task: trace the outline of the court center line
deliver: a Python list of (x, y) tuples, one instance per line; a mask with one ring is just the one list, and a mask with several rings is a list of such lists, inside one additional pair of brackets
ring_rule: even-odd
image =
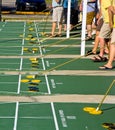
[[(55, 110), (53, 102), (51, 102), (51, 107), (53, 115), (54, 121), (55, 126), (56, 130), (59, 130), (59, 128), (58, 124)], [(47, 75), (45, 73), (45, 77), (48, 90), (48, 93), (51, 94), (51, 90), (50, 89)], [(39, 42), (38, 30), (35, 22), (34, 21), (36, 33), (38, 41)], [(44, 59), (45, 58), (41, 57), (43, 66), (43, 70), (46, 70), (44, 62)], [(39, 47), (40, 53), (41, 55), (42, 56), (42, 50), (40, 46)]]

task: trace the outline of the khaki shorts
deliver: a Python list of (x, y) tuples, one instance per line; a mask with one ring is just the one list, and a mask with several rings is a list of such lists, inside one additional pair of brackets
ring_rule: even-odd
[(88, 14), (87, 12), (86, 24), (88, 25), (92, 25), (93, 20), (95, 16), (95, 12), (89, 12)]
[(56, 7), (52, 9), (54, 10), (53, 11), (52, 18), (53, 22), (60, 22), (61, 23), (62, 22), (63, 14), (63, 7)]
[(111, 35), (111, 31), (110, 27), (108, 23), (103, 23), (103, 24), (100, 31), (99, 36), (100, 38), (109, 39), (110, 39)]
[(114, 27), (111, 35), (111, 44), (113, 44), (114, 43), (115, 45), (115, 29)]

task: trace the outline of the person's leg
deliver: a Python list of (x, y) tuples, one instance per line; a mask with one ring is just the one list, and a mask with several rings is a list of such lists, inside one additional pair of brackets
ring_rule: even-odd
[(87, 29), (87, 34), (90, 39), (92, 36), (92, 25), (86, 25)]
[(64, 11), (63, 13), (63, 7), (58, 7), (58, 26), (59, 24), (58, 29), (58, 35), (61, 36), (62, 30), (62, 25), (63, 19), (63, 15)]
[(56, 22), (53, 22), (52, 25), (52, 31), (51, 32), (52, 36), (54, 36), (56, 28)]
[(54, 36), (55, 34), (56, 27), (57, 21), (57, 8), (55, 8), (53, 9), (52, 20), (52, 24), (51, 35)]
[(92, 38), (92, 24), (94, 17), (94, 12), (88, 12), (87, 15), (86, 26), (87, 30), (87, 34), (88, 38), (85, 39), (87, 40), (89, 39)]
[(100, 38), (100, 52), (99, 54), (102, 58), (104, 54), (105, 41), (105, 39), (104, 38)]
[(64, 20), (64, 31), (68, 30), (67, 29), (67, 8), (64, 8), (64, 14), (63, 12)]
[(108, 38), (109, 40), (111, 32), (109, 25), (109, 24), (104, 23), (101, 29), (99, 34), (100, 42), (100, 52), (98, 56), (95, 56), (91, 59), (95, 62), (106, 62), (107, 60), (106, 56), (105, 58), (104, 55), (104, 51), (105, 45), (106, 43), (105, 38)]
[(115, 44), (110, 44), (110, 52), (109, 59), (107, 63), (108, 64), (106, 64), (103, 66), (102, 66), (98, 68), (103, 70), (104, 69), (112, 69), (113, 68), (112, 64), (114, 60), (115, 56)]
[(100, 45), (99, 43), (100, 47), (100, 54), (98, 54), (102, 57), (103, 57), (105, 52), (108, 53), (109, 51), (108, 52), (110, 38), (111, 32), (111, 30), (108, 23), (107, 25), (106, 23), (105, 27), (104, 25), (102, 30), (104, 31), (100, 32), (104, 34), (103, 35), (100, 39)]
[(92, 50), (93, 53), (96, 54), (98, 46), (99, 46), (99, 40), (100, 42), (99, 35), (99, 31), (96, 31), (96, 35), (94, 43), (94, 46)]
[(105, 66), (109, 68), (112, 68), (112, 64), (115, 56), (115, 44), (113, 43), (114, 44), (110, 44), (110, 53), (108, 62)]
[(92, 50), (92, 51), (95, 55), (98, 48), (100, 40), (99, 35), (101, 28), (103, 24), (103, 18), (102, 18), (100, 19), (99, 19), (97, 24), (96, 31), (96, 38), (95, 36), (94, 46)]
[(59, 23), (59, 28), (58, 35), (61, 35), (62, 31), (62, 23)]
[(109, 59), (107, 63), (108, 64), (105, 64), (104, 66), (98, 67), (101, 69), (112, 69), (113, 68), (112, 64), (114, 60), (115, 56), (115, 29), (113, 29), (112, 36), (111, 40), (110, 47)]
[(89, 55), (94, 54), (99, 54), (100, 50), (99, 52), (98, 48), (100, 40), (99, 35), (101, 28), (103, 24), (103, 19), (101, 18), (100, 20), (99, 18), (96, 29), (96, 34), (94, 42), (94, 46), (93, 46), (92, 50), (87, 51), (88, 56)]

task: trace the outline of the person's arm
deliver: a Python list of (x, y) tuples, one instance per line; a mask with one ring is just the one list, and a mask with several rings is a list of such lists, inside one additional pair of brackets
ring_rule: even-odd
[(109, 24), (110, 28), (113, 28), (113, 22), (114, 24), (113, 20), (113, 17), (115, 13), (115, 9), (114, 6), (110, 6), (108, 9), (109, 19)]
[(96, 17), (98, 20), (97, 19), (97, 24), (101, 23), (100, 22), (100, 20), (102, 17), (101, 4), (101, 0), (99, 0), (99, 11), (96, 16)]
[(115, 14), (115, 7), (114, 6), (110, 6), (109, 9), (109, 11), (110, 9), (112, 13)]

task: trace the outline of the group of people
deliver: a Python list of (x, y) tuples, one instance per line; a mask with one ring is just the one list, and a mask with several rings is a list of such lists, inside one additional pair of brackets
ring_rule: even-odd
[[(64, 23), (64, 31), (68, 30), (67, 29), (67, 20), (68, 4), (68, 0), (52, 0), (52, 7), (53, 11), (52, 16), (52, 28), (50, 36), (53, 37), (58, 37), (56, 36), (61, 37), (62, 35), (62, 26)], [(78, 12), (79, 14), (78, 9), (78, 0), (71, 0), (71, 7), (70, 11), (71, 9), (70, 18), (70, 25), (69, 29), (72, 30), (78, 22)], [(55, 34), (56, 28), (58, 25), (58, 32), (59, 33)]]
[[(96, 23), (96, 34), (95, 41), (93, 49), (87, 52), (87, 53), (92, 54), (97, 54), (97, 50), (99, 45), (99, 50), (98, 55), (93, 57), (92, 60), (95, 62), (108, 62), (104, 65), (99, 67), (99, 69), (104, 70), (110, 70), (114, 68), (113, 63), (113, 62), (115, 59), (115, 0), (109, 0), (103, 1), (105, 0), (100, 0), (98, 1), (100, 6), (100, 7), (97, 14), (98, 15)], [(108, 54), (108, 58), (103, 56), (106, 52)], [(98, 0), (90, 0), (91, 3), (91, 1), (93, 2)]]
[[(96, 32), (93, 49), (88, 51), (87, 53), (89, 54), (93, 54), (97, 55), (95, 56), (91, 59), (95, 62), (107, 62), (106, 64), (100, 67), (99, 68), (99, 69), (104, 70), (110, 70), (114, 68), (113, 66), (113, 62), (115, 59), (115, 0), (87, 0), (87, 12), (86, 23), (87, 35), (86, 40), (88, 40), (92, 39), (92, 29), (93, 31), (92, 24), (93, 26), (93, 23), (96, 28)], [(62, 31), (63, 19), (64, 21), (64, 29), (66, 32), (67, 28), (67, 16), (68, 4), (68, 0), (52, 0), (52, 6), (53, 10), (52, 19), (52, 30), (50, 35), (53, 37), (57, 36), (61, 36)], [(71, 0), (71, 8), (70, 25), (69, 29), (71, 30), (78, 22), (78, 15), (79, 11), (83, 11), (83, 0), (81, 0), (80, 4), (78, 6), (78, 0)], [(56, 35), (55, 32), (57, 24), (58, 22), (58, 32)], [(103, 55), (106, 53), (108, 54), (108, 58)], [(99, 51), (97, 51), (98, 49), (99, 46)], [(99, 53), (98, 54), (98, 55), (95, 54)]]

